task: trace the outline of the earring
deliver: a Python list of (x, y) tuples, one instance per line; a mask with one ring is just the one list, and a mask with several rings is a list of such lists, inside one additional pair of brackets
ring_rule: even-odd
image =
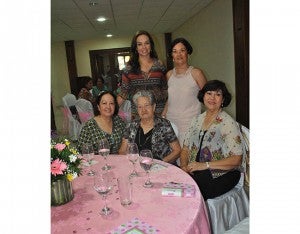
[(223, 108), (224, 105), (222, 101), (221, 107)]

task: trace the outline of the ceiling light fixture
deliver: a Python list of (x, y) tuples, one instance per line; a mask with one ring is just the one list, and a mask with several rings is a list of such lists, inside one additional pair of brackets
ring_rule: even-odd
[(89, 6), (93, 7), (94, 6), (98, 5), (98, 3), (93, 1), (91, 1), (90, 3), (89, 1)]
[(106, 21), (106, 18), (104, 17), (99, 17), (98, 16), (97, 21), (102, 22)]
[(112, 37), (114, 35), (110, 34), (107, 34), (106, 37)]

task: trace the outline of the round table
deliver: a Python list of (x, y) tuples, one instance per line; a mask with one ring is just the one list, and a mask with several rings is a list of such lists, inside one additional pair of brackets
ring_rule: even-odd
[[(83, 170), (83, 175), (77, 178), (72, 182), (74, 194), (74, 199), (68, 203), (57, 207), (51, 207), (51, 233), (90, 233), (109, 233), (120, 225), (136, 218), (141, 221), (153, 226), (160, 234), (181, 233), (195, 234), (200, 233), (210, 233), (210, 228), (208, 215), (205, 203), (199, 189), (193, 179), (186, 173), (179, 168), (170, 164), (161, 161), (155, 160), (156, 166), (150, 172), (151, 181), (155, 184), (152, 188), (144, 188), (143, 184), (147, 178), (145, 173), (137, 163), (136, 168), (140, 176), (131, 178), (133, 187), (132, 204), (127, 207), (120, 205), (116, 178), (121, 177), (128, 176), (133, 168), (132, 163), (127, 159), (126, 155), (109, 155), (108, 162), (112, 167), (111, 172), (114, 176), (114, 187), (111, 193), (107, 198), (107, 205), (113, 209), (113, 213), (106, 217), (100, 216), (100, 210), (104, 206), (104, 202), (101, 197), (93, 188), (93, 176), (87, 176), (87, 169)], [(183, 183), (195, 185), (196, 191), (194, 197), (170, 197), (162, 196), (162, 190), (163, 184), (169, 182)], [(95, 159), (98, 163), (92, 168), (99, 171), (104, 164), (104, 159), (96, 154)]]

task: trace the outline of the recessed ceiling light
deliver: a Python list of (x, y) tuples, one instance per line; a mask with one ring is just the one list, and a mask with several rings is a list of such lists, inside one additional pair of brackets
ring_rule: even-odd
[(92, 1), (90, 3), (89, 1), (89, 6), (92, 6), (90, 7), (94, 6), (98, 5), (98, 3), (93, 1)]
[(98, 20), (96, 21), (102, 22), (106, 21), (106, 18), (102, 17), (100, 17), (96, 19)]
[(112, 37), (114, 35), (110, 34), (107, 34), (106, 37)]

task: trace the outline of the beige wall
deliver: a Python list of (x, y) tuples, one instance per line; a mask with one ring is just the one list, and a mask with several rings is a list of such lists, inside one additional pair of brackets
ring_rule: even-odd
[[(232, 4), (231, 0), (215, 0), (199, 13), (193, 17), (172, 33), (172, 38), (181, 37), (185, 37), (192, 44), (194, 51), (190, 59), (190, 64), (200, 68), (205, 72), (208, 80), (213, 79), (219, 79), (225, 82), (229, 90), (233, 94), (233, 99), (230, 106), (225, 109), (235, 118), (235, 83), (234, 60), (233, 29), (232, 8)], [(64, 42), (60, 43), (55, 43), (51, 45), (51, 81), (52, 95), (54, 102), (55, 119), (58, 131), (62, 131), (63, 116), (58, 107), (63, 104), (61, 99), (70, 89), (67, 65)], [(75, 52), (78, 76), (91, 75), (89, 55), (89, 50), (130, 47), (132, 37), (118, 38), (85, 40), (81, 41), (75, 41)], [(164, 34), (153, 35), (157, 52), (160, 59), (166, 64), (164, 44)]]
[(225, 110), (235, 118), (236, 111), (235, 91), (234, 45), (233, 30), (232, 5), (232, 0), (215, 0), (199, 13), (186, 22), (186, 23), (172, 33), (172, 39), (179, 37), (185, 37), (191, 44), (194, 50), (190, 58), (190, 64), (197, 67), (201, 68), (204, 72), (208, 80), (217, 79), (221, 80), (226, 83), (227, 87), (233, 96), (231, 104)]

